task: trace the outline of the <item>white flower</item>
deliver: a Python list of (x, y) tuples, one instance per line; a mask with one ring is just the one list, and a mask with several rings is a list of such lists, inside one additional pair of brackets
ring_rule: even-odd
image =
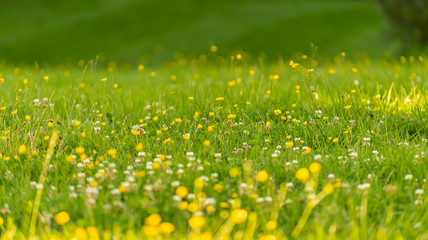
[(422, 195), (424, 192), (424, 190), (422, 189), (416, 189), (415, 192), (416, 195)]
[(410, 180), (414, 177), (413, 176), (412, 174), (408, 174), (406, 175), (405, 176), (405, 180)]

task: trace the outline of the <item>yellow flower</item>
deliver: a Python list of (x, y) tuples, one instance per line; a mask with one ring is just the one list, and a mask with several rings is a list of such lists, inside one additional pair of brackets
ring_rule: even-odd
[(323, 191), (328, 194), (330, 194), (334, 191), (334, 187), (331, 183), (327, 183), (324, 187)]
[(229, 173), (230, 177), (234, 178), (235, 177), (239, 174), (239, 169), (236, 167), (232, 168), (229, 170)]
[(266, 235), (260, 238), (259, 240), (278, 240), (278, 237), (272, 234), (268, 234), (270, 235)]
[(272, 230), (276, 228), (277, 224), (276, 221), (270, 220), (272, 221), (270, 221), (266, 223), (266, 227), (268, 230)]
[(344, 108), (347, 110), (351, 108), (351, 105), (346, 105)]
[(142, 143), (140, 143), (135, 146), (135, 150), (138, 151), (138, 152), (143, 150), (143, 146)]
[(175, 230), (175, 226), (172, 224), (168, 222), (164, 222), (160, 224), (159, 228), (161, 233), (168, 234), (174, 231)]
[(198, 229), (202, 228), (205, 224), (205, 219), (201, 216), (194, 216), (189, 219), (189, 225), (194, 229)]
[(204, 140), (203, 145), (208, 147), (209, 145), (210, 147), (210, 141), (208, 140)]
[(289, 141), (286, 143), (286, 147), (288, 148), (292, 148), (294, 146), (294, 142), (293, 141)]
[(131, 134), (133, 134), (135, 136), (139, 135), (141, 133), (137, 130), (131, 129)]
[(188, 98), (190, 101), (194, 100), (194, 97), (188, 97)]
[(145, 219), (145, 224), (149, 226), (156, 226), (160, 224), (161, 223), (161, 219), (160, 215), (156, 214), (152, 214)]
[(102, 78), (101, 81), (103, 82), (107, 81), (107, 78)]
[(18, 149), (18, 153), (21, 154), (25, 154), (27, 150), (25, 145), (20, 145)]
[(99, 239), (99, 232), (97, 228), (90, 226), (86, 228), (88, 229), (87, 230), (89, 237), (89, 239)]
[(300, 168), (296, 173), (296, 178), (301, 181), (303, 182), (307, 180), (308, 180), (310, 174), (308, 169), (306, 168)]
[(115, 156), (117, 154), (117, 150), (113, 149), (109, 149), (107, 152), (107, 154), (111, 156)]
[(268, 180), (268, 174), (266, 170), (261, 170), (263, 171), (258, 172), (256, 176), (257, 181), (262, 182), (264, 182)]
[(190, 134), (185, 134), (184, 136), (183, 134), (183, 138), (186, 142), (187, 141), (190, 139)]
[(16, 109), (10, 113), (13, 115), (17, 114), (18, 110)]
[(74, 122), (75, 127), (76, 126), (80, 126), (81, 125), (81, 121), (77, 120)]
[(28, 115), (26, 115), (25, 118), (27, 121), (31, 120), (31, 117)]
[(246, 210), (240, 209), (235, 209), (237, 210), (233, 210), (231, 214), (231, 220), (235, 223), (241, 223), (246, 221), (248, 214)]
[(277, 115), (279, 115), (283, 112), (279, 109), (275, 109), (277, 110), (274, 110), (274, 113)]
[(156, 226), (148, 226), (144, 225), (142, 229), (144, 234), (148, 236), (155, 236), (159, 234), (159, 228)]
[(180, 202), (180, 203), (178, 207), (180, 210), (186, 210), (188, 207), (188, 202), (184, 201)]
[(76, 227), (75, 234), (76, 238), (81, 240), (86, 239), (88, 239), (88, 235), (86, 230), (84, 228), (80, 227), (78, 227), (77, 229)]
[(233, 119), (236, 118), (236, 115), (234, 114), (230, 114), (226, 117), (229, 119)]
[(63, 211), (59, 213), (54, 216), (54, 218), (55, 222), (59, 225), (63, 225), (67, 223), (70, 219), (70, 217), (68, 213), (64, 211)]
[(335, 138), (331, 141), (333, 141), (333, 143), (337, 143), (339, 139), (337, 138)]
[(83, 154), (84, 152), (84, 148), (82, 147), (77, 147), (75, 150), (77, 154)]
[(188, 189), (186, 187), (182, 186), (181, 186), (177, 188), (176, 191), (176, 195), (180, 196), (178, 197), (185, 198), (188, 194)]
[(219, 184), (215, 184), (213, 188), (213, 189), (219, 193), (220, 193), (224, 190), (224, 186), (223, 186)]
[(309, 167), (309, 171), (312, 173), (316, 173), (320, 172), (321, 168), (321, 167), (320, 163), (316, 162), (312, 163)]
[(210, 47), (210, 51), (213, 52), (217, 52), (218, 48), (216, 45), (213, 45)]
[(1, 227), (4, 223), (4, 220), (0, 215), (0, 225)]
[(293, 68), (297, 68), (295, 67), (299, 66), (299, 64), (294, 62), (293, 60), (290, 60), (289, 65)]

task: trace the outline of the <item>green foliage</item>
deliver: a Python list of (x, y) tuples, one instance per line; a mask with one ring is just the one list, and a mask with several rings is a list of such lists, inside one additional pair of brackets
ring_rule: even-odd
[(428, 45), (428, 1), (424, 0), (380, 0), (378, 1), (385, 16), (388, 21), (391, 32), (402, 41), (404, 50), (407, 50), (412, 47), (416, 46), (423, 47)]

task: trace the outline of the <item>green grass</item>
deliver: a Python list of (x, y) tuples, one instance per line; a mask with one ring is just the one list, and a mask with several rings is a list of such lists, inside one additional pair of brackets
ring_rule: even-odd
[(386, 43), (382, 37), (384, 24), (379, 13), (372, 2), (327, 0), (317, 1), (286, 1), (278, 0), (256, 1), (197, 1), (193, 0), (177, 1), (139, 1), (135, 0), (113, 1), (45, 1), (39, 0), (25, 3), (14, 1), (2, 3), (7, 10), (2, 15), (3, 20), (0, 24), (0, 58), (16, 63), (32, 64), (36, 61), (42, 62), (55, 63), (79, 59), (93, 59), (99, 53), (103, 59), (133, 62), (141, 58), (146, 59), (153, 64), (161, 64), (168, 60), (174, 59), (176, 52), (187, 55), (192, 54), (198, 55), (206, 51), (211, 44), (217, 44), (222, 55), (238, 49), (249, 52), (255, 56), (265, 54), (275, 61), (279, 56), (288, 56), (298, 51), (308, 51), (310, 43), (316, 44), (321, 54), (331, 56), (340, 51), (366, 51), (375, 56), (382, 56), (385, 50), (393, 51), (396, 47), (390, 42)]
[[(118, 68), (110, 62), (110, 69), (98, 67), (96, 62), (60, 66), (51, 68), (0, 66), (0, 105), (1, 109), (0, 178), (1, 237), (11, 236), (18, 239), (35, 235), (43, 238), (56, 237), (85, 239), (89, 233), (93, 239), (110, 237), (148, 239), (171, 238), (205, 239), (199, 233), (223, 236), (239, 239), (245, 234), (255, 239), (271, 234), (280, 239), (297, 237), (297, 222), (305, 223), (298, 239), (424, 239), (428, 238), (427, 163), (426, 157), (428, 133), (427, 120), (428, 95), (427, 62), (421, 58), (393, 59), (374, 61), (363, 56), (356, 57), (340, 56), (324, 60), (299, 57), (293, 60), (301, 65), (293, 68), (287, 63), (252, 62), (245, 53), (241, 60), (217, 57), (213, 52), (206, 61), (184, 58), (157, 68)], [(145, 235), (159, 231), (158, 226), (148, 227), (152, 221), (145, 219), (151, 214), (159, 214), (163, 221), (175, 225), (175, 232), (151, 237)], [(295, 176), (298, 169), (307, 168), (316, 161), (321, 165), (321, 172), (312, 173), (308, 181), (299, 181)], [(198, 197), (173, 199), (178, 186), (184, 186)], [(206, 222), (202, 229), (191, 229), (189, 219), (200, 214)], [(71, 219), (63, 225), (52, 217), (64, 210)], [(314, 194), (323, 199), (310, 211), (304, 211)], [(181, 203), (199, 203), (196, 213), (179, 207)], [(264, 169), (270, 178), (265, 182), (259, 182), (255, 174)], [(40, 215), (33, 230), (31, 226), (31, 213), (39, 209)], [(90, 185), (96, 186), (98, 194), (92, 203), (86, 190), (94, 190)], [(240, 219), (232, 214), (234, 209), (242, 209), (249, 216)], [(41, 176), (47, 177), (38, 194), (35, 186)], [(60, 137), (49, 153), (49, 142), (55, 139), (56, 129)], [(208, 178), (201, 189), (195, 181), (203, 176)], [(278, 224), (274, 229), (267, 227), (269, 219)], [(139, 151), (146, 153), (146, 157), (139, 157), (140, 163), (136, 162)], [(40, 198), (40, 207), (34, 207), (37, 194)], [(35, 106), (34, 99), (40, 99), (40, 106)], [(258, 201), (269, 196), (273, 201)], [(184, 134), (190, 134), (190, 140), (184, 140)], [(19, 152), (19, 146), (25, 146), (26, 150)], [(134, 149), (140, 142), (143, 149)], [(211, 203), (209, 207), (205, 204), (207, 197)], [(142, 130), (138, 135), (132, 129)], [(82, 146), (85, 153), (77, 151)], [(333, 193), (327, 191), (334, 185)], [(404, 180), (411, 173), (412, 179)], [(187, 156), (192, 151), (194, 158)], [(278, 150), (277, 157), (272, 156)]]

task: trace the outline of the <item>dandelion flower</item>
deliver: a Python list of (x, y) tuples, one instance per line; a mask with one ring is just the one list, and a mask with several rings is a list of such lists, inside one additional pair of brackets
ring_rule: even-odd
[(237, 210), (233, 210), (231, 214), (231, 220), (235, 223), (241, 223), (246, 221), (248, 214), (246, 210), (240, 209), (235, 209)]
[(54, 218), (55, 222), (59, 225), (63, 225), (67, 223), (70, 219), (70, 217), (68, 213), (64, 211), (63, 211), (59, 213), (54, 216)]
[(304, 182), (309, 179), (310, 174), (308, 169), (306, 168), (300, 168), (296, 173), (296, 178), (301, 181)]
[(266, 170), (261, 170), (263, 171), (258, 172), (256, 176), (257, 181), (262, 182), (264, 182), (268, 180), (268, 174)]
[(204, 217), (200, 216), (194, 216), (189, 219), (189, 224), (191, 227), (191, 228), (195, 229), (199, 229), (201, 228), (205, 225), (205, 221)]
[(182, 198), (185, 198), (188, 194), (188, 189), (185, 187), (184, 186), (180, 186), (178, 189), (177, 187), (176, 194), (177, 195)]

